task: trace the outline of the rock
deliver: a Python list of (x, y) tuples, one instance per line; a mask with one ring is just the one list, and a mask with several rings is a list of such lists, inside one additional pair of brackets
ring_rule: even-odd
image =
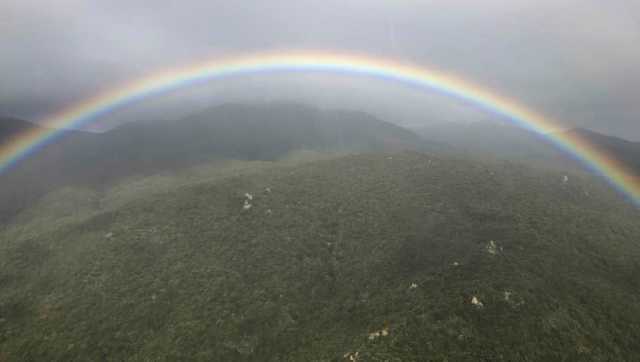
[(508, 291), (504, 291), (504, 300), (507, 302), (509, 302), (511, 297), (512, 292)]
[(250, 201), (246, 200), (244, 201), (243, 210), (248, 210), (253, 206), (248, 202)]
[(494, 240), (491, 240), (487, 243), (486, 248), (487, 252), (492, 255), (496, 255), (500, 249), (501, 252), (502, 248), (501, 247), (499, 248)]
[(389, 336), (390, 332), (388, 327), (384, 327), (383, 329), (369, 333), (368, 338), (370, 340), (374, 340), (380, 337), (384, 337)]
[(344, 358), (349, 361), (354, 362), (358, 361), (359, 359), (359, 351), (355, 351), (357, 352), (348, 352), (343, 355), (343, 359)]

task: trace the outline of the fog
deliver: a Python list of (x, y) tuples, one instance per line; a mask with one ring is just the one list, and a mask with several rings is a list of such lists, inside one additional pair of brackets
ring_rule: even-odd
[[(509, 97), (571, 126), (580, 126), (640, 141), (640, 106), (636, 100), (640, 90), (640, 17), (640, 5), (633, 1), (604, 2), (599, 0), (537, 1), (365, 1), (361, 0), (295, 1), (159, 1), (150, 6), (147, 1), (4, 1), (0, 6), (0, 41), (4, 53), (0, 60), (0, 113), (37, 121), (96, 92), (156, 71), (222, 56), (242, 55), (250, 52), (307, 49), (358, 53), (400, 60), (445, 71)], [(395, 123), (415, 126), (432, 122), (488, 120), (494, 117), (437, 94), (409, 89), (390, 82), (333, 75), (261, 75), (257, 74), (184, 89), (143, 102), (100, 119), (92, 128), (105, 129), (122, 122), (140, 119), (177, 118), (210, 105), (234, 101), (258, 102), (287, 99), (325, 107), (363, 109)]]

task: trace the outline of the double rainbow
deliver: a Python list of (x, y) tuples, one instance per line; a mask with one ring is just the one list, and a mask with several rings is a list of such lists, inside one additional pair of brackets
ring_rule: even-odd
[(475, 105), (503, 117), (516, 125), (540, 134), (602, 176), (615, 188), (630, 198), (635, 205), (640, 205), (640, 183), (622, 164), (582, 138), (559, 131), (559, 123), (533, 111), (514, 101), (444, 73), (420, 67), (369, 57), (320, 52), (279, 52), (220, 60), (215, 60), (158, 73), (132, 81), (87, 99), (43, 120), (49, 128), (31, 130), (19, 135), (0, 147), (0, 173), (7, 171), (10, 167), (52, 142), (68, 129), (82, 127), (109, 112), (150, 96), (176, 89), (190, 84), (255, 73), (292, 72), (329, 72), (357, 76), (362, 76), (397, 82), (424, 90), (435, 91)]

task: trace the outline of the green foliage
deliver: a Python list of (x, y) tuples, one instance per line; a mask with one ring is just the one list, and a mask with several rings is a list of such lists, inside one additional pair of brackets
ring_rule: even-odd
[[(531, 169), (511, 163), (482, 163), (415, 153), (355, 155), (304, 163), (294, 155), (289, 162), (252, 162), (205, 166), (184, 172), (132, 179), (106, 191), (66, 190), (49, 197), (0, 234), (0, 360), (140, 360), (339, 361), (356, 352), (360, 361), (456, 360), (637, 360), (640, 356), (637, 338), (640, 333), (640, 233), (639, 212), (603, 185), (586, 176), (571, 174), (568, 183), (562, 183), (562, 174)], [(370, 333), (387, 328), (389, 335), (370, 338)], [(252, 196), (249, 210), (242, 209), (248, 193)], [(495, 254), (487, 251), (490, 240), (495, 241)], [(482, 306), (470, 303), (475, 296)]]

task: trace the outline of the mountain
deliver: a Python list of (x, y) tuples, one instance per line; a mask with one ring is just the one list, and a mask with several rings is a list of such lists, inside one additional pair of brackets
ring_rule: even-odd
[(522, 159), (540, 157), (547, 157), (549, 153), (546, 142), (536, 134), (522, 128), (495, 122), (452, 123), (447, 122), (428, 125), (415, 130), (419, 134), (426, 139), (436, 139), (451, 145), (460, 152), (480, 152), (498, 155), (508, 155)]
[(299, 150), (335, 153), (372, 151), (425, 150), (429, 145), (414, 133), (361, 112), (334, 110), (322, 110), (298, 104), (275, 103), (262, 105), (228, 104), (211, 108), (176, 121), (138, 122), (127, 124), (102, 134), (69, 132), (57, 142), (45, 148), (0, 177), (0, 223), (36, 201), (47, 192), (68, 185), (84, 185), (90, 187), (103, 187), (124, 178), (183, 168), (206, 161), (231, 159), (246, 160), (275, 160)]
[(16, 135), (26, 131), (34, 128), (38, 126), (30, 122), (15, 118), (3, 116), (0, 116), (0, 144), (5, 142)]
[[(72, 175), (64, 171), (63, 165), (72, 153), (73, 145), (80, 143), (88, 143), (94, 138), (92, 134), (71, 130), (66, 132), (63, 140), (47, 146), (35, 155), (22, 162), (17, 166), (0, 174), (0, 225), (13, 216), (20, 210), (30, 205), (43, 195), (59, 186), (69, 182)], [(25, 132), (32, 130), (44, 130), (44, 128), (34, 123), (13, 118), (1, 118), (0, 123), (0, 148)]]
[(606, 135), (582, 128), (576, 128), (566, 131), (566, 134), (573, 137), (577, 137), (587, 141), (590, 144), (610, 155), (615, 159), (627, 166), (630, 170), (640, 177), (640, 142), (634, 142), (622, 139), (622, 138)]
[[(476, 156), (483, 155), (497, 158), (530, 163), (561, 169), (584, 169), (572, 157), (559, 149), (546, 138), (528, 130), (502, 123), (487, 122), (464, 123), (445, 123), (426, 126), (414, 130), (427, 140), (438, 140), (451, 146), (449, 151), (463, 154)], [(585, 140), (628, 166), (630, 170), (640, 176), (640, 143), (625, 140), (584, 129), (577, 128), (564, 131), (565, 136), (577, 136)]]
[(640, 302), (640, 234), (639, 211), (589, 175), (547, 171), (506, 162), (487, 162), (407, 152), (354, 155), (294, 165), (280, 162), (241, 161), (246, 166), (225, 171), (216, 166), (192, 180), (195, 171), (176, 176), (176, 181), (154, 175), (99, 192), (75, 186), (50, 195), (29, 210), (31, 216), (0, 230), (0, 356), (5, 360), (133, 360), (274, 361), (440, 361), (593, 360), (634, 361), (640, 359)]
[(178, 121), (164, 121), (127, 124), (104, 134), (99, 143), (92, 146), (96, 151), (85, 153), (85, 163), (111, 164), (115, 167), (136, 170), (152, 167), (164, 168), (168, 166), (183, 165), (212, 158), (227, 158), (253, 160), (275, 160), (293, 151), (302, 149), (331, 152), (350, 152), (413, 149), (425, 148), (425, 143), (416, 134), (361, 112), (332, 110), (326, 111), (303, 105), (287, 103), (276, 103), (260, 105), (228, 104), (207, 109)]

